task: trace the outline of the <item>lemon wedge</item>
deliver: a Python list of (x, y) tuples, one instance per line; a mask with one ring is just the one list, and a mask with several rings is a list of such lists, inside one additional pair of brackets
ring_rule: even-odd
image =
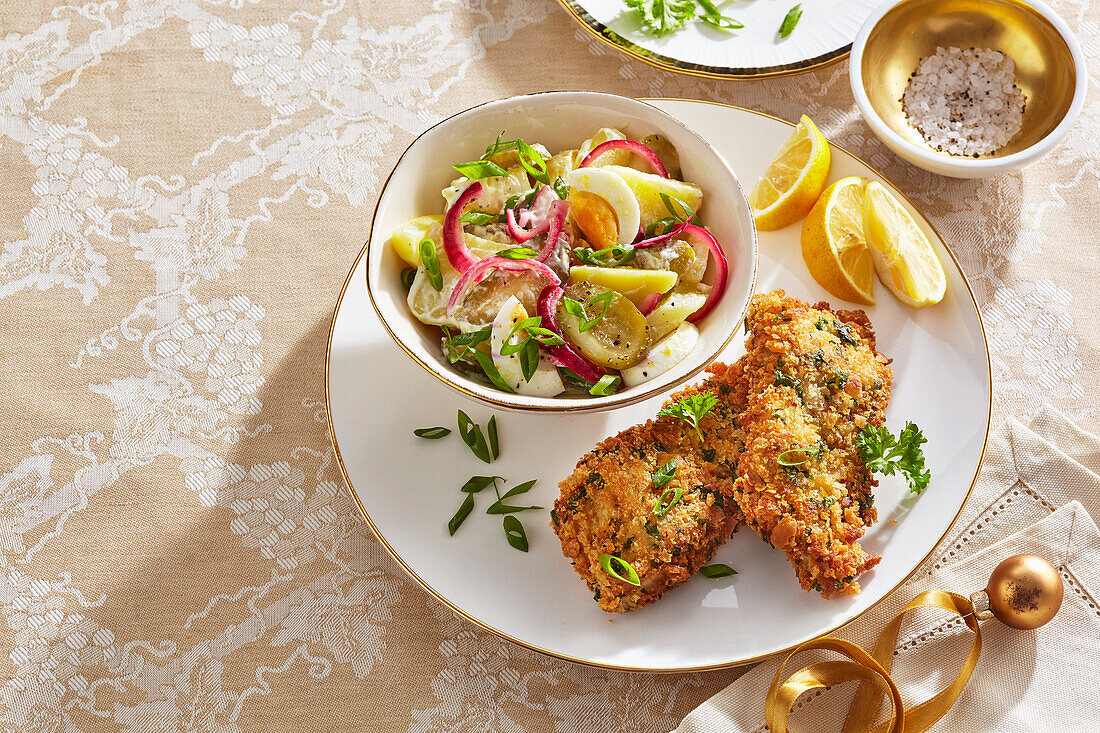
[(792, 224), (806, 216), (822, 193), (831, 168), (831, 151), (827, 141), (810, 118), (804, 115), (750, 194), (749, 202), (753, 210), (756, 227), (762, 231), (774, 231)]
[(917, 308), (940, 302), (946, 292), (946, 277), (942, 266), (924, 232), (895, 196), (877, 182), (871, 182), (866, 188), (863, 207), (864, 229), (876, 272), (884, 285), (902, 302)]
[(863, 223), (865, 190), (867, 178), (849, 177), (838, 181), (827, 188), (805, 220), (801, 234), (801, 245), (803, 257), (811, 274), (818, 283), (834, 296), (865, 305), (874, 305), (874, 266), (871, 252), (866, 240)]

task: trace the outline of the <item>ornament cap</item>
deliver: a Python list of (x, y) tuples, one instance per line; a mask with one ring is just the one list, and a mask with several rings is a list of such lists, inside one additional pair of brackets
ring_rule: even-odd
[[(1063, 600), (1063, 583), (1057, 569), (1046, 560), (1036, 555), (1020, 554), (1005, 559), (994, 570), (984, 591), (987, 597), (988, 610), (1002, 622), (1013, 628), (1029, 630), (1037, 628), (1049, 622), (1056, 614)], [(978, 606), (983, 599), (979, 598), (979, 603), (975, 603), (976, 611), (982, 613)]]

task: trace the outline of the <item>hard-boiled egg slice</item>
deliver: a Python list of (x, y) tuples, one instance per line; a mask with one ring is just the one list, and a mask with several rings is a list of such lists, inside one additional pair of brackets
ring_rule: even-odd
[(621, 176), (603, 168), (588, 167), (572, 170), (565, 180), (572, 190), (589, 192), (606, 200), (615, 213), (618, 223), (618, 244), (626, 244), (633, 242), (638, 232), (641, 214), (637, 199), (631, 188)]
[[(501, 351), (505, 339), (515, 324), (529, 316), (526, 309), (514, 295), (504, 302), (492, 325), (490, 341), (493, 361), (503, 379), (516, 393), (531, 396), (553, 397), (564, 391), (564, 385), (557, 370), (549, 361), (546, 355), (540, 352), (539, 365), (529, 381), (523, 378), (519, 352), (503, 356)], [(511, 343), (516, 345), (520, 340), (518, 333), (512, 336)]]
[(694, 348), (700, 336), (696, 327), (690, 323), (682, 322), (676, 331), (652, 347), (639, 363), (634, 366), (621, 370), (621, 376), (624, 384), (629, 387), (649, 380), (667, 371), (683, 360)]

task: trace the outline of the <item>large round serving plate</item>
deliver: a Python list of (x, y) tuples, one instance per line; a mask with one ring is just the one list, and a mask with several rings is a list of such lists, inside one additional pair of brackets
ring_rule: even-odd
[(567, 12), (589, 33), (621, 51), (651, 65), (671, 71), (716, 78), (763, 78), (799, 73), (825, 65), (846, 56), (861, 26), (881, 0), (817, 0), (801, 3), (803, 15), (792, 33), (785, 39), (779, 38), (778, 31), (789, 10), (798, 3), (794, 0), (759, 0), (749, 3), (720, 3), (722, 12), (744, 24), (742, 29), (730, 32), (719, 30), (699, 21), (692, 22), (660, 39), (644, 31), (636, 13), (628, 9), (622, 0), (558, 0)]
[[(893, 358), (895, 383), (886, 423), (895, 431), (911, 419), (924, 430), (931, 486), (918, 498), (896, 477), (883, 478), (875, 496), (880, 519), (862, 540), (866, 550), (884, 555), (879, 567), (861, 577), (861, 594), (829, 600), (801, 591), (785, 558), (750, 531), (739, 532), (720, 549), (714, 561), (733, 565), (740, 574), (717, 580), (697, 577), (651, 606), (625, 615), (609, 615), (598, 608), (582, 580), (574, 572), (549, 524), (548, 509), (559, 494), (557, 482), (571, 473), (578, 458), (606, 436), (655, 415), (662, 397), (601, 414), (498, 414), (502, 456), (490, 467), (475, 458), (455, 433), (440, 442), (415, 438), (413, 428), (441, 425), (453, 428), (459, 408), (484, 425), (493, 411), (449, 389), (413, 363), (390, 339), (369, 303), (365, 283), (365, 258), (361, 252), (339, 297), (332, 324), (326, 372), (326, 393), (332, 437), (340, 466), (367, 519), (387, 548), (421, 586), (461, 616), (518, 644), (568, 660), (605, 667), (644, 671), (681, 671), (732, 666), (775, 654), (835, 629), (859, 615), (902, 583), (945, 537), (971, 491), (985, 447), (991, 406), (990, 372), (984, 331), (972, 292), (947, 246), (910, 204), (945, 265), (949, 287), (944, 302), (918, 311), (900, 304), (879, 284), (877, 305), (866, 310), (877, 331), (880, 351)], [(756, 180), (792, 129), (790, 124), (752, 111), (699, 102), (657, 99), (654, 103), (691, 126), (717, 147), (747, 185)], [(499, 517), (484, 514), (492, 500), (485, 495), (454, 537), (448, 536), (447, 523), (462, 501), (459, 489), (471, 475), (503, 475), (510, 485), (536, 477), (539, 483), (524, 497), (548, 510), (520, 514), (531, 546), (526, 554), (507, 545)], [(759, 291), (780, 288), (807, 301), (831, 300), (836, 307), (856, 307), (832, 298), (811, 279), (801, 259), (798, 226), (760, 235)], [(832, 179), (860, 174), (897, 190), (856, 157), (834, 145)], [(740, 337), (719, 358), (731, 362), (744, 353)]]

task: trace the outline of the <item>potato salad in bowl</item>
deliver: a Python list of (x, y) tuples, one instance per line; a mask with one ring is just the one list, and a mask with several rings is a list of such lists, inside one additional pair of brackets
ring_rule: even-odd
[(704, 189), (684, 177), (677, 148), (661, 133), (630, 139), (623, 130), (603, 126), (567, 149), (550, 150), (539, 141), (510, 136), (506, 130), (488, 140), (480, 158), (453, 164), (456, 177), (442, 192), (439, 208), (397, 226), (389, 243), (404, 265), (400, 275), (410, 314), (423, 324), (438, 328), (439, 353), (451, 369), (502, 392), (546, 398), (575, 395), (605, 397), (660, 377), (689, 356), (699, 343), (699, 325), (724, 297), (730, 264), (723, 248), (704, 223)]

